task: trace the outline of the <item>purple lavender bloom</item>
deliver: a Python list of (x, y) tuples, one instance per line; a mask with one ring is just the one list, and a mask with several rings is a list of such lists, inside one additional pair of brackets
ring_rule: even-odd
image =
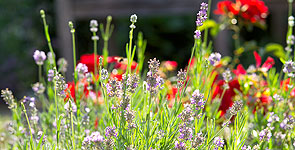
[(44, 61), (45, 61), (46, 57), (45, 53), (43, 51), (35, 50), (34, 55), (33, 53), (33, 57), (37, 65), (43, 65)]
[(283, 72), (286, 73), (290, 73), (295, 72), (295, 63), (293, 61), (289, 60), (290, 61), (286, 61), (284, 65)]
[(215, 66), (215, 65), (220, 61), (221, 57), (220, 53), (212, 53), (209, 57), (208, 59), (211, 65)]
[[(68, 112), (73, 111), (71, 112), (76, 112), (77, 110), (77, 106), (75, 105), (76, 104), (70, 101), (69, 101), (64, 105), (64, 109)], [(70, 104), (71, 102), (72, 110), (70, 110), (70, 109)]]
[(208, 4), (207, 4), (203, 2), (201, 5), (200, 10), (197, 15), (197, 19), (196, 24), (198, 26), (202, 26), (204, 21), (208, 18), (207, 17)]
[(45, 88), (43, 84), (38, 82), (32, 85), (32, 89), (35, 93), (40, 94), (42, 94), (45, 90)]
[(199, 110), (204, 108), (205, 102), (203, 99), (201, 100), (197, 103), (196, 111), (197, 110)]
[(103, 142), (104, 138), (105, 137), (101, 136), (99, 132), (97, 131), (95, 132), (94, 132), (90, 135), (92, 143), (93, 142)]
[(111, 97), (115, 97), (113, 96), (120, 97), (122, 96), (122, 91), (123, 87), (122, 86), (122, 82), (118, 81), (116, 80), (118, 79), (113, 79), (109, 81), (110, 82), (105, 85), (107, 92), (107, 94)]
[(53, 79), (54, 75), (54, 70), (50, 69), (49, 71), (48, 69), (48, 75), (47, 73), (48, 80), (50, 83)]
[(242, 150), (251, 150), (251, 147), (249, 146), (244, 145), (241, 149)]
[(219, 146), (221, 149), (224, 145), (224, 140), (219, 137), (215, 137), (213, 142), (215, 146), (215, 148), (213, 149), (218, 150)]
[(200, 39), (201, 35), (201, 31), (199, 30), (197, 30), (193, 33), (195, 33), (194, 38), (196, 39)]
[(84, 64), (80, 63), (76, 66), (76, 70), (80, 78), (84, 78), (83, 77), (86, 72), (88, 72), (88, 67)]
[(184, 143), (180, 141), (175, 141), (175, 149), (178, 150), (185, 150), (186, 148), (185, 143)]
[(106, 132), (105, 130), (106, 133), (104, 134), (108, 137), (113, 137), (111, 136), (116, 137), (117, 137), (116, 127), (114, 126), (112, 127), (106, 127)]
[(192, 131), (193, 133), (192, 129), (185, 124), (184, 124), (180, 126), (179, 131), (180, 133), (179, 138), (184, 140), (188, 140), (192, 139)]
[(272, 135), (271, 131), (269, 129), (266, 129), (262, 130), (259, 134), (260, 140), (265, 140), (269, 141)]
[(200, 92), (198, 89), (194, 91), (191, 98), (190, 97), (191, 104), (198, 104), (199, 101), (203, 100), (204, 96), (201, 92), (200, 94)]
[(193, 112), (190, 105), (188, 104), (184, 104), (184, 110), (177, 116), (184, 122), (188, 122), (188, 123), (194, 120), (193, 113)]

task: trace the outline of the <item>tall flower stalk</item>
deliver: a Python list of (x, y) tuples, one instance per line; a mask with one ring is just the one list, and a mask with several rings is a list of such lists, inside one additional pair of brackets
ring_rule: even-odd
[(112, 17), (110, 16), (108, 16), (106, 22), (107, 20), (106, 25), (106, 26), (104, 30), (104, 26), (101, 22), (100, 26), (101, 36), (104, 41), (103, 49), (102, 54), (103, 52), (103, 61), (104, 59), (103, 64), (104, 68), (108, 67), (107, 66), (108, 49), (108, 42), (111, 36), (114, 29), (114, 27), (115, 26), (111, 25)]

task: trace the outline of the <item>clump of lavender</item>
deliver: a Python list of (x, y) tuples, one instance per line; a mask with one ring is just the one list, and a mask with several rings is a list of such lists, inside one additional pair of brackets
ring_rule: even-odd
[(153, 73), (151, 74), (156, 74), (158, 72), (160, 64), (160, 61), (155, 58), (153, 59), (151, 59), (148, 61), (149, 65), (149, 72)]
[(221, 58), (221, 57), (220, 53), (211, 53), (208, 59), (208, 61), (209, 61), (211, 65), (216, 66), (220, 60)]
[(39, 120), (38, 111), (35, 104), (35, 98), (33, 97), (24, 97), (24, 99), (22, 101), (24, 105), (25, 105), (27, 110), (26, 110), (30, 120), (32, 121), (30, 122), (36, 125), (37, 124)]
[(271, 131), (267, 128), (265, 129), (263, 129), (259, 134), (260, 140), (267, 141), (269, 141), (272, 135)]
[(124, 116), (128, 124), (128, 129), (136, 128), (136, 124), (133, 123), (134, 117), (135, 119), (135, 111), (131, 110), (128, 106), (125, 111), (124, 109)]
[(101, 69), (100, 75), (102, 80), (106, 80), (108, 77), (108, 71), (107, 70), (103, 68), (104, 69)]
[(199, 133), (197, 133), (196, 136), (192, 142), (192, 148), (196, 148), (196, 149), (202, 145), (203, 145), (205, 141), (205, 136), (204, 138), (201, 132)]
[(229, 119), (233, 116), (237, 114), (239, 110), (240, 111), (242, 109), (243, 105), (243, 101), (241, 100), (239, 101), (235, 101), (233, 105), (226, 111), (225, 117)]
[(175, 149), (178, 150), (186, 150), (186, 146), (185, 143), (184, 143), (180, 141), (175, 141)]
[(273, 112), (270, 112), (269, 118), (267, 119), (268, 123), (267, 126), (269, 126), (270, 128), (271, 124), (271, 123), (276, 122), (280, 121), (279, 120), (279, 117), (277, 116), (278, 115)]
[(158, 75), (158, 71), (160, 64), (159, 60), (156, 60), (156, 58), (152, 59), (150, 59), (149, 64), (149, 72), (147, 74), (147, 79), (146, 81), (147, 85), (147, 89), (150, 93), (152, 97), (156, 95), (158, 92), (160, 88), (161, 90), (163, 83), (164, 85), (164, 80)]
[(223, 139), (219, 137), (215, 137), (213, 143), (215, 147), (214, 150), (218, 150), (219, 148), (223, 148), (224, 144), (224, 140)]
[(53, 80), (54, 76), (54, 70), (53, 69), (49, 69), (48, 71), (47, 78), (48, 76), (48, 81), (51, 82)]
[(103, 149), (103, 145), (104, 137), (101, 135), (100, 134), (97, 130), (96, 132), (92, 132), (91, 135), (85, 137), (82, 143), (82, 149), (86, 149), (84, 150), (88, 149), (87, 150), (92, 148), (101, 150)]
[(107, 90), (107, 94), (111, 97), (117, 96), (115, 97), (121, 97), (122, 93), (122, 83), (116, 79), (113, 79), (109, 81), (110, 82), (105, 85), (105, 86)]
[(89, 72), (88, 71), (88, 67), (84, 64), (80, 63), (76, 66), (76, 70), (78, 74), (78, 76), (80, 79), (84, 78), (85, 73)]
[(57, 91), (58, 96), (63, 97), (65, 97), (65, 91), (67, 87), (67, 85), (65, 81), (63, 76), (56, 71), (55, 72), (56, 76), (55, 74), (53, 81), (54, 79), (55, 87)]
[(280, 123), (280, 127), (285, 130), (292, 130), (294, 126), (295, 122), (295, 120), (293, 116), (290, 115), (288, 116)]
[(41, 83), (38, 82), (32, 85), (32, 89), (36, 94), (40, 94), (44, 93), (45, 89), (44, 85)]
[(114, 145), (114, 141), (113, 141), (112, 137), (117, 137), (116, 127), (115, 126), (113, 127), (106, 127), (106, 129), (105, 134), (107, 138), (104, 140), (105, 145), (105, 149), (110, 150), (112, 150)]
[(192, 138), (193, 131), (191, 127), (189, 127), (189, 124), (184, 123), (179, 126), (179, 131), (180, 133), (179, 138), (185, 141), (193, 139)]
[(37, 65), (43, 65), (43, 64), (46, 59), (46, 57), (45, 52), (37, 50), (36, 49), (33, 55), (33, 57)]
[(12, 93), (12, 91), (10, 91), (7, 87), (5, 90), (1, 90), (1, 96), (8, 106), (9, 109), (13, 109), (17, 107), (17, 103), (15, 101), (14, 97)]
[(185, 104), (184, 107), (184, 109), (178, 116), (183, 122), (188, 123), (189, 123), (194, 120), (193, 111), (191, 108), (191, 105), (189, 104)]
[(125, 95), (121, 101), (120, 100), (120, 105), (124, 111), (126, 109), (129, 107), (130, 100), (130, 96), (129, 95)]
[(116, 127), (114, 126), (112, 127), (106, 127), (106, 128), (105, 131), (106, 129), (105, 133), (106, 137), (117, 137)]
[(204, 96), (198, 89), (194, 91), (191, 98), (190, 97), (191, 104), (195, 104), (196, 105), (196, 109), (198, 110), (204, 108), (205, 102), (203, 98), (204, 98)]
[[(200, 9), (197, 15), (196, 26), (199, 27), (203, 25), (203, 23), (207, 18), (207, 16), (208, 4), (207, 4), (203, 2), (201, 5)], [(201, 34), (200, 30), (197, 29), (195, 32), (194, 38), (197, 39), (199, 39), (201, 36)]]
[(187, 74), (185, 70), (180, 69), (180, 71), (178, 71), (177, 78), (177, 86), (178, 88), (182, 88), (186, 81), (186, 74)]
[(57, 63), (59, 68), (59, 71), (63, 73), (65, 73), (67, 70), (68, 63), (65, 58), (60, 58)]
[(293, 61), (289, 60), (290, 61), (286, 61), (284, 65), (283, 72), (288, 74), (289, 77), (294, 77), (295, 67), (295, 63)]
[(136, 89), (138, 86), (139, 81), (139, 77), (138, 75), (134, 73), (135, 74), (128, 74), (126, 78), (126, 76), (124, 73), (123, 80), (126, 81), (126, 87), (127, 91), (132, 92), (130, 93), (134, 93)]

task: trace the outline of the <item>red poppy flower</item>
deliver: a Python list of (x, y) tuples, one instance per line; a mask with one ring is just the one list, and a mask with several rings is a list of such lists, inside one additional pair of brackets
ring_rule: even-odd
[[(94, 65), (95, 67), (94, 62), (95, 62), (94, 59), (94, 57), (95, 59), (94, 54), (85, 54), (80, 57), (80, 61), (79, 62), (84, 64), (88, 67), (88, 71), (90, 72), (94, 72)], [(101, 56), (97, 55), (96, 57), (98, 58), (96, 58), (97, 62), (97, 67), (98, 69), (99, 61), (99, 57)]]
[[(272, 68), (272, 67), (275, 63), (273, 58), (269, 57), (267, 59), (261, 67), (262, 71), (266, 72), (267, 71), (271, 68)], [(261, 64), (261, 57), (256, 51), (252, 52), (254, 53), (254, 55), (256, 62), (256, 67), (259, 68)]]
[(239, 12), (239, 8), (234, 6), (236, 5), (232, 2), (228, 0), (226, 0), (224, 1), (218, 2), (217, 7), (217, 9), (213, 12), (216, 14), (220, 15), (224, 15), (228, 13), (229, 12), (235, 15), (237, 15)]
[(218, 2), (217, 7), (217, 8), (214, 12), (215, 14), (222, 15), (228, 15), (230, 16), (235, 15), (235, 16), (239, 15), (244, 19), (251, 22), (251, 23), (255, 23), (259, 21), (264, 21), (268, 14), (268, 8), (264, 3), (263, 1), (259, 0), (236, 0), (236, 2), (234, 3), (228, 0), (226, 0), (224, 1)]
[(245, 19), (251, 21), (253, 23), (254, 23), (261, 20), (263, 21), (267, 16), (268, 12), (268, 8), (264, 3), (263, 1), (259, 0), (237, 0), (237, 3), (241, 3), (241, 9), (242, 13), (241, 16)]
[[(221, 103), (219, 109), (221, 112), (221, 116), (223, 116), (226, 112), (228, 108), (232, 106), (233, 102), (233, 99), (236, 94), (234, 90), (235, 89), (240, 90), (240, 85), (238, 80), (237, 79), (233, 79), (228, 83), (229, 85), (229, 89), (226, 90), (222, 98)], [(217, 96), (221, 96), (223, 92), (223, 87), (225, 83), (225, 81), (224, 80), (220, 80), (217, 85), (213, 93), (213, 98), (215, 98)]]

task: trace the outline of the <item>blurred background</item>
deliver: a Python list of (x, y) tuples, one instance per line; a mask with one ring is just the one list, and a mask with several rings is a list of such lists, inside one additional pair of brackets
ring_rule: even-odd
[[(92, 48), (91, 33), (89, 30), (89, 20), (96, 19), (101, 23), (105, 23), (105, 18), (109, 15), (113, 16), (112, 24), (116, 25), (109, 44), (109, 51), (110, 55), (114, 55), (125, 56), (125, 45), (128, 41), (129, 27), (130, 23), (129, 16), (135, 13), (138, 17), (135, 32), (136, 38), (138, 32), (142, 31), (145, 39), (147, 39), (146, 60), (153, 57), (156, 57), (161, 60), (175, 60), (178, 64), (178, 68), (182, 68), (187, 64), (193, 44), (193, 38), (196, 17), (201, 2), (208, 0), (99, 0), (0, 0), (0, 89), (8, 88), (12, 90), (15, 96), (19, 99), (31, 93), (31, 84), (37, 82), (37, 66), (34, 62), (32, 54), (37, 49), (49, 52), (44, 34), (43, 24), (39, 12), (41, 8), (45, 10), (53, 47), (56, 53), (57, 58), (64, 57), (69, 61), (69, 65), (67, 77), (70, 81), (73, 71), (72, 64), (72, 56), (71, 37), (68, 26), (68, 21), (73, 21), (76, 29), (78, 58), (83, 54), (93, 52)], [(269, 9), (269, 14), (266, 20), (266, 29), (255, 28), (250, 31), (240, 33), (249, 46), (263, 46), (268, 43), (278, 43), (285, 47), (285, 43), (287, 28), (287, 21), (288, 5), (287, 0), (264, 0)], [(209, 38), (213, 41), (214, 51), (218, 51), (224, 56), (233, 56), (234, 46), (232, 38), (233, 32), (227, 29), (223, 30), (219, 30), (218, 34)], [(241, 63), (246, 66), (254, 63), (254, 59), (252, 53), (246, 53), (241, 56)], [(219, 0), (212, 0), (211, 18), (219, 23), (219, 16), (212, 13), (216, 8)], [(102, 45), (103, 41), (99, 41), (99, 54), (101, 54)], [(0, 105), (2, 110), (7, 107), (4, 105)]]

